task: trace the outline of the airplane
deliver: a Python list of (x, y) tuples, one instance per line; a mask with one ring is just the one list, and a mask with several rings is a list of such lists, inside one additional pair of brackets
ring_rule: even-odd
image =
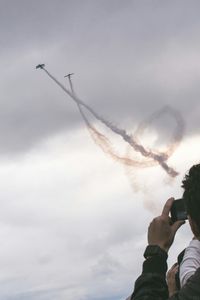
[(36, 67), (36, 69), (41, 68), (42, 70), (45, 66), (45, 64), (38, 64)]
[(66, 75), (63, 77), (67, 77), (70, 78), (73, 74), (74, 76), (74, 73), (70, 73)]

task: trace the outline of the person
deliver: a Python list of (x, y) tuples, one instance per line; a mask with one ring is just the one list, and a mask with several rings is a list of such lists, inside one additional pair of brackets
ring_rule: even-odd
[[(200, 269), (196, 263), (194, 268), (193, 261), (194, 257), (187, 256), (187, 268), (182, 265), (187, 274), (185, 282), (178, 292), (176, 288), (170, 294), (166, 280), (167, 264), (168, 252), (174, 240), (175, 235), (177, 231), (184, 223), (184, 221), (177, 221), (173, 224), (169, 215), (174, 199), (175, 198), (169, 198), (165, 204), (161, 215), (153, 220), (150, 224), (148, 230), (148, 245), (144, 253), (145, 260), (143, 264), (143, 271), (136, 281), (133, 293), (130, 300), (164, 300), (168, 299), (173, 300), (200, 300)], [(182, 182), (182, 186), (184, 190), (183, 194), (183, 198), (185, 201), (189, 222), (192, 232), (196, 240), (200, 241), (200, 164), (192, 166)], [(184, 256), (182, 261), (184, 264)]]

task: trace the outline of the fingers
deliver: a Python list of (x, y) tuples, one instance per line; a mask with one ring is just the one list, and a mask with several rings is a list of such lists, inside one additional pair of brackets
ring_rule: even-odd
[(164, 206), (162, 213), (162, 216), (167, 217), (169, 216), (169, 213), (171, 209), (172, 205), (174, 201), (174, 198), (169, 198), (171, 199), (168, 199)]
[(179, 265), (176, 263), (168, 270), (167, 275), (168, 280), (169, 279), (173, 277), (178, 271)]
[(172, 271), (178, 269), (178, 263), (175, 263), (170, 269), (169, 271)]
[(185, 223), (184, 219), (183, 221), (177, 221), (171, 225), (171, 226), (173, 230), (175, 234), (177, 230), (184, 224), (185, 224)]

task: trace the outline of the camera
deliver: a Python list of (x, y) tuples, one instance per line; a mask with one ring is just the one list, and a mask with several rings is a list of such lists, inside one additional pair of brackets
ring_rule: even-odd
[(186, 220), (187, 218), (187, 213), (185, 203), (183, 199), (182, 198), (180, 199), (174, 200), (173, 204), (171, 208), (171, 218), (173, 223), (179, 220)]

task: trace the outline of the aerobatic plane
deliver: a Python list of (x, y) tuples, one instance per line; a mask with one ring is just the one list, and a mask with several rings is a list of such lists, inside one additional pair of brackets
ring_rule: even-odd
[(36, 69), (41, 68), (42, 70), (45, 66), (45, 64), (38, 64), (36, 67)]
[(74, 75), (74, 73), (70, 73), (64, 76), (65, 77), (72, 77), (70, 76)]

